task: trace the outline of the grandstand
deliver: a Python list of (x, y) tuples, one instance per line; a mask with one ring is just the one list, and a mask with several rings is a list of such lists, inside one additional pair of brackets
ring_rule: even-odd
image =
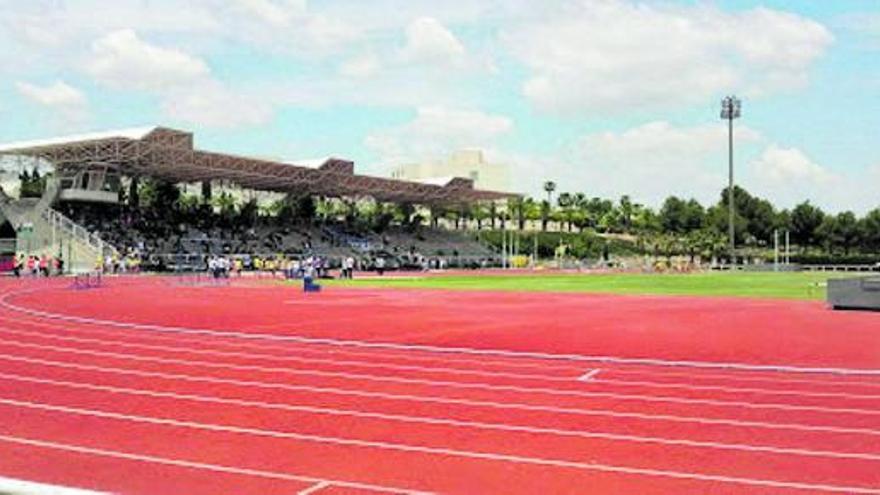
[[(269, 215), (256, 215), (248, 222), (230, 221), (211, 202), (212, 194), (222, 189), (286, 197), (372, 199), (378, 203), (406, 204), (424, 208), (455, 208), (479, 202), (502, 202), (517, 195), (504, 192), (477, 190), (472, 179), (454, 177), (442, 184), (388, 179), (356, 174), (353, 161), (330, 157), (317, 163), (275, 161), (211, 152), (195, 148), (192, 133), (158, 126), (0, 145), (0, 165), (6, 170), (51, 170), (38, 198), (0, 192), (0, 209), (7, 238), (3, 255), (19, 253), (60, 255), (71, 270), (88, 270), (99, 258), (137, 253), (145, 266), (158, 270), (203, 269), (206, 255), (221, 253), (233, 256), (277, 256), (294, 257), (312, 255), (326, 257), (332, 265), (344, 257), (355, 256), (366, 268), (377, 256), (389, 260), (389, 266), (419, 266), (431, 258), (451, 266), (484, 266), (497, 262), (497, 255), (465, 234), (422, 225), (421, 221), (389, 226), (381, 231), (366, 229), (339, 218), (289, 220)], [(201, 186), (202, 198), (197, 205), (161, 204), (144, 205), (140, 198), (141, 185), (150, 180), (181, 187)], [(9, 234), (16, 235), (11, 249)]]

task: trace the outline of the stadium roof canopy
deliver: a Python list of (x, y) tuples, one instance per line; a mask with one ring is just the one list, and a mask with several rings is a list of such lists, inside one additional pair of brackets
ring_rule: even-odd
[(45, 160), (59, 170), (82, 168), (96, 164), (113, 165), (126, 175), (158, 178), (174, 182), (198, 182), (208, 180), (228, 181), (246, 189), (301, 193), (334, 197), (369, 196), (381, 201), (427, 204), (450, 204), (509, 199), (519, 195), (509, 193), (477, 190), (470, 178), (453, 178), (442, 184), (406, 181), (355, 174), (353, 161), (329, 157), (320, 163), (294, 163), (252, 158), (199, 150), (193, 146), (193, 133), (157, 126), (6, 144), (0, 144), (0, 156)]

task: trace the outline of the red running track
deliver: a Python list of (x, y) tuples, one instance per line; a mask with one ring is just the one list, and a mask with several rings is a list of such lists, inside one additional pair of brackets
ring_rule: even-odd
[(166, 280), (118, 279), (97, 290), (72, 291), (59, 282), (42, 285), (4, 282), (0, 292), (0, 476), (116, 493), (469, 493), (880, 493), (880, 314), (834, 313), (815, 303), (711, 299), (424, 291), (333, 290), (309, 297), (280, 286), (175, 287)]

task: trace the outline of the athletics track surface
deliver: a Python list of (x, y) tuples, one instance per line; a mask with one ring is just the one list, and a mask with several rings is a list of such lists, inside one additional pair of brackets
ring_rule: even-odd
[(234, 284), (228, 287), (173, 287), (165, 279), (116, 279), (98, 290), (72, 291), (62, 282), (0, 284), (0, 476), (115, 493), (253, 494), (450, 493), (880, 493), (880, 314), (828, 312), (821, 303), (803, 302), (550, 294), (332, 289), (309, 297), (287, 286)]

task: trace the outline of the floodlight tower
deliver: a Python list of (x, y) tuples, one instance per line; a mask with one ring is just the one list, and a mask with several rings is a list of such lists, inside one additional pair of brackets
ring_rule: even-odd
[(726, 97), (722, 101), (721, 118), (728, 121), (729, 139), (729, 178), (728, 195), (729, 217), (729, 245), (731, 264), (735, 265), (736, 261), (735, 246), (735, 213), (734, 190), (734, 172), (733, 149), (733, 121), (741, 116), (741, 101), (735, 96), (731, 95)]

